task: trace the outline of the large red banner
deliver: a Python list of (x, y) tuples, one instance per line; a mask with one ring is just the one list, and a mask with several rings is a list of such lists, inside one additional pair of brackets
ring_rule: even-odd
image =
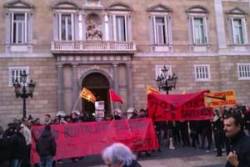
[[(92, 155), (100, 154), (104, 148), (110, 145), (115, 142), (120, 142), (125, 144), (129, 147), (134, 151), (144, 151), (157, 149), (159, 146), (156, 136), (154, 127), (151, 119), (145, 118), (139, 119), (124, 120), (108, 121), (97, 122), (81, 123), (76, 123), (61, 125), (52, 125), (52, 130), (56, 138), (57, 147), (57, 151), (55, 159), (62, 159)], [(32, 127), (33, 140), (32, 143), (31, 160), (33, 164), (39, 162), (39, 157), (36, 151), (35, 145), (35, 141), (38, 139), (42, 132), (44, 127), (42, 126)]]
[(213, 113), (211, 109), (206, 107), (204, 101), (204, 94), (208, 92), (206, 91), (201, 91), (203, 92), (192, 93), (181, 95), (170, 95), (156, 94), (152, 93), (148, 95), (148, 112), (150, 117), (155, 121), (176, 120), (207, 120), (212, 118), (213, 117)]

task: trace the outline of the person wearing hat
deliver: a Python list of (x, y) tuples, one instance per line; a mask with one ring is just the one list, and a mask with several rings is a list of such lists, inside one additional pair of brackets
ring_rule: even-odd
[(121, 120), (122, 118), (122, 111), (118, 108), (114, 110), (114, 119), (117, 120)]
[(52, 119), (50, 114), (46, 114), (44, 120), (44, 124), (46, 125), (50, 125), (52, 123)]
[(76, 110), (74, 110), (73, 112), (72, 110), (71, 117), (71, 122), (76, 123), (76, 122), (80, 122), (80, 112)]
[(133, 119), (138, 117), (136, 109), (132, 107), (130, 107), (127, 111), (127, 118), (129, 119)]

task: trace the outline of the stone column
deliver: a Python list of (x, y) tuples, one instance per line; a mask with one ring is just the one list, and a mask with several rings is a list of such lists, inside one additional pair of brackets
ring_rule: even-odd
[(132, 92), (133, 92), (132, 77), (132, 65), (131, 63), (127, 63), (126, 65), (127, 79), (127, 97), (128, 107), (134, 107), (134, 103), (133, 96)]
[(110, 37), (109, 32), (109, 18), (107, 14), (105, 14), (104, 19), (104, 25), (105, 29), (104, 27), (105, 31), (105, 38), (103, 38), (107, 41), (109, 41), (109, 35)]
[(218, 48), (221, 49), (225, 49), (227, 47), (226, 40), (225, 29), (224, 16), (222, 0), (214, 0), (215, 12), (216, 26), (217, 34)]
[(58, 111), (64, 111), (64, 81), (63, 77), (64, 79), (63, 74), (63, 65), (59, 64), (60, 65), (57, 65), (58, 82), (57, 95)]
[[(119, 87), (118, 72), (118, 65), (117, 64), (113, 64), (113, 79), (114, 83), (113, 88), (115, 91), (116, 92), (119, 94)], [(117, 108), (119, 107), (117, 104), (117, 103), (112, 103), (110, 104), (114, 106), (111, 106), (111, 109), (114, 108), (112, 109)]]
[(114, 90), (117, 92), (119, 92), (119, 88), (118, 73), (118, 65), (117, 64), (113, 64), (113, 77), (114, 83), (113, 87), (114, 85)]
[(74, 64), (72, 66), (72, 110), (78, 109), (77, 108), (77, 106), (79, 102), (79, 95), (78, 97), (79, 92), (78, 88), (77, 73), (77, 66), (78, 65)]

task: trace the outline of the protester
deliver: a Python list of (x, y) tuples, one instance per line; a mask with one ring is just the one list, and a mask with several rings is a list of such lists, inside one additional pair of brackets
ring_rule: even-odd
[(200, 144), (199, 136), (199, 132), (198, 130), (199, 122), (197, 121), (193, 121), (195, 120), (189, 122), (190, 128), (190, 134), (192, 142), (191, 144), (193, 146), (191, 147), (198, 148)]
[(127, 111), (127, 118), (130, 119), (134, 119), (138, 117), (138, 115), (136, 109), (132, 107), (130, 107)]
[(179, 123), (180, 127), (179, 127), (181, 135), (182, 145), (183, 147), (188, 146), (190, 146), (189, 134), (188, 129), (188, 122), (186, 121), (180, 121)]
[(102, 154), (102, 157), (105, 163), (108, 167), (141, 167), (141, 165), (136, 161), (136, 157), (135, 156), (129, 148), (123, 144), (119, 143), (115, 143), (105, 149)]
[(44, 124), (46, 125), (50, 125), (52, 123), (52, 119), (50, 114), (46, 114), (44, 120)]
[(242, 131), (242, 123), (243, 121), (240, 113), (238, 112), (230, 112), (226, 114), (224, 121), (224, 128), (226, 137), (228, 137), (230, 141), (231, 147), (229, 155), (227, 157), (227, 162), (226, 167), (249, 167), (250, 163), (250, 137), (245, 135), (244, 131)]
[(213, 120), (213, 128), (215, 143), (216, 148), (217, 152), (217, 156), (222, 156), (222, 149), (224, 142), (224, 136), (223, 125), (223, 121), (221, 116), (219, 112), (221, 111), (217, 110), (214, 112), (216, 112)]
[[(201, 136), (201, 147), (199, 148), (203, 149), (206, 149), (207, 152), (209, 152), (211, 148), (212, 144), (212, 126), (210, 120), (201, 120), (203, 121), (199, 121), (199, 125), (201, 129), (200, 128)], [(205, 146), (205, 138), (207, 142), (207, 146)]]
[(25, 157), (26, 145), (25, 137), (23, 135), (23, 127), (19, 125), (16, 127), (15, 134), (13, 136), (12, 135), (10, 140), (11, 148), (11, 156), (10, 167), (21, 167), (23, 161)]
[(23, 129), (22, 133), (25, 138), (26, 143), (25, 148), (26, 148), (25, 151), (25, 157), (22, 164), (22, 167), (28, 167), (32, 166), (30, 164), (30, 157), (31, 145), (32, 141), (31, 130), (28, 128), (29, 124), (28, 120), (25, 120), (21, 125), (21, 126)]
[(38, 154), (39, 154), (41, 163), (41, 167), (52, 167), (53, 162), (53, 158), (56, 154), (56, 144), (55, 139), (52, 133), (50, 125), (46, 125), (41, 135), (38, 140), (36, 147)]
[(114, 109), (114, 119), (117, 120), (121, 120), (122, 118), (122, 111), (118, 108), (116, 109)]
[(245, 127), (249, 136), (250, 136), (250, 110), (246, 112), (245, 113), (245, 118), (244, 116), (245, 122)]
[(0, 165), (1, 165), (6, 162), (6, 161), (10, 159), (10, 152), (11, 154), (10, 150), (11, 151), (10, 147), (11, 143), (10, 145), (10, 140), (6, 138), (3, 137), (4, 130), (3, 132), (3, 130), (0, 126)]

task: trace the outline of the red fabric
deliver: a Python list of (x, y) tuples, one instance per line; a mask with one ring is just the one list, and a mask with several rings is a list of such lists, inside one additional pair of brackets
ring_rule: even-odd
[(109, 91), (111, 100), (114, 102), (118, 102), (123, 103), (123, 102), (122, 98), (118, 95), (117, 94), (114, 90), (110, 89)]
[(167, 95), (149, 94), (148, 97), (148, 112), (150, 117), (155, 121), (176, 120), (205, 120), (210, 119), (213, 117), (213, 113), (211, 109), (205, 107), (204, 100), (204, 93), (207, 93), (207, 91), (204, 91), (200, 92), (181, 95)]
[[(156, 137), (155, 130), (151, 119), (147, 118), (143, 118), (139, 119), (125, 120), (105, 121), (99, 122), (79, 123), (60, 125), (52, 125), (52, 130), (56, 138), (57, 147), (57, 151), (55, 159), (61, 159), (77, 157), (99, 154), (103, 151), (103, 149), (115, 142), (120, 142), (125, 144), (129, 147), (134, 151), (144, 151), (157, 149), (159, 146), (158, 141)], [(32, 145), (31, 158), (32, 164), (39, 162), (39, 157), (36, 151), (35, 146), (35, 142), (39, 137), (43, 129), (43, 126), (32, 127), (32, 134), (33, 138)]]

